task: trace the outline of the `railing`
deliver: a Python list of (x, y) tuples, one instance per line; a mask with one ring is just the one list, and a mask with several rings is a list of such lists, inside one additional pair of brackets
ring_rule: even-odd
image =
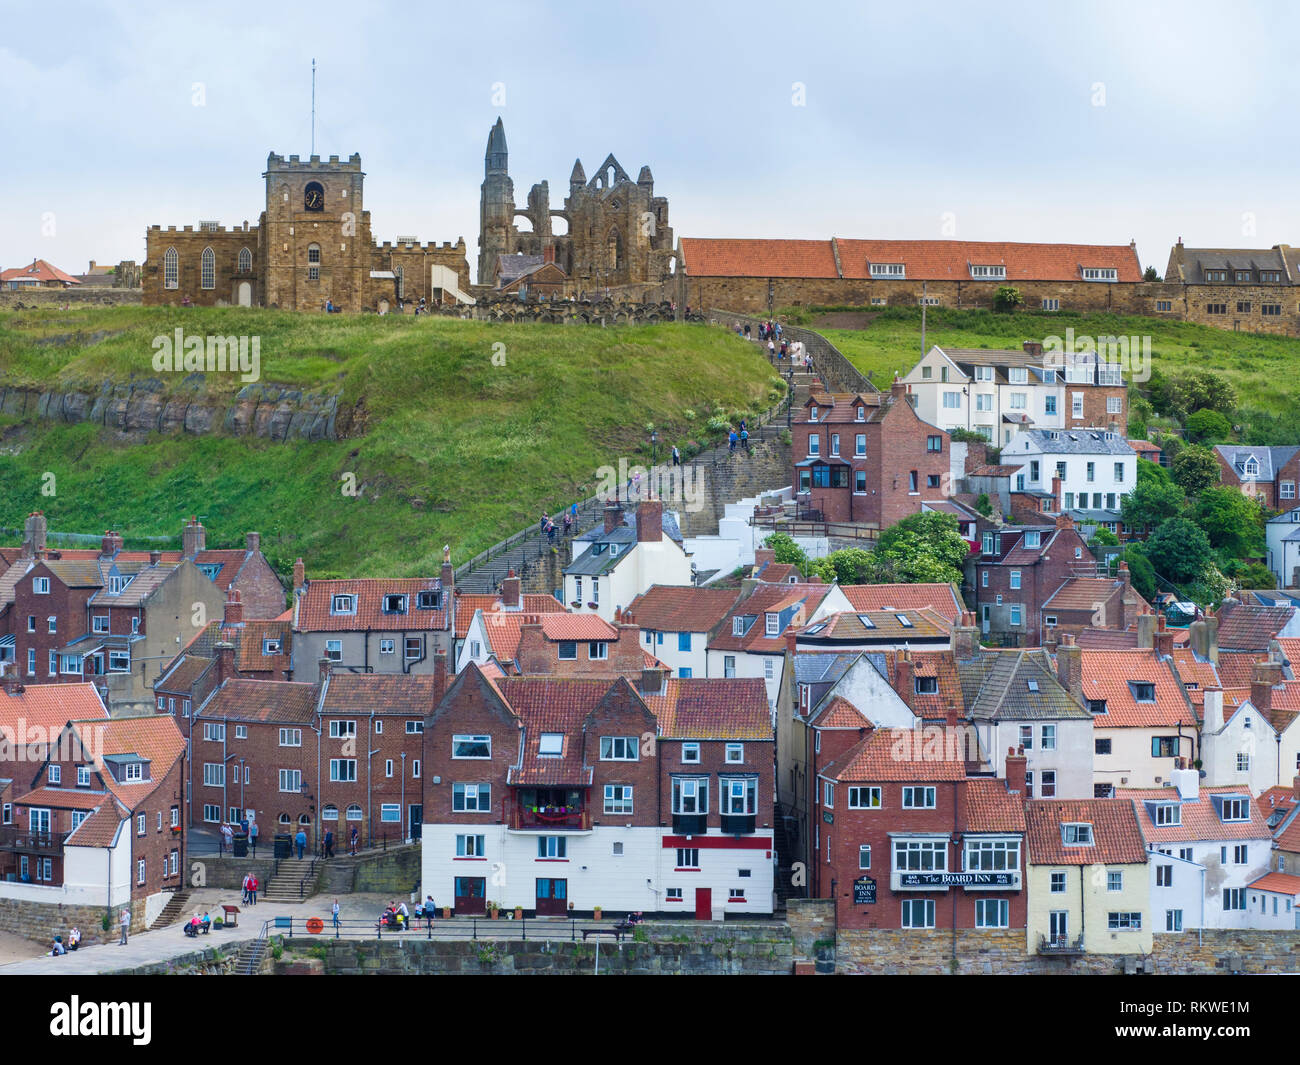
[(264, 921), (256, 938), (247, 947), (247, 952), (239, 963), (236, 975), (251, 975), (255, 974), (265, 952), (269, 931), (269, 921)]
[(33, 832), (14, 828), (0, 829), (0, 850), (51, 852), (61, 852), (69, 833)]
[(591, 827), (589, 810), (558, 812), (545, 812), (541, 809), (535, 811), (519, 807), (512, 812), (510, 828), (514, 830), (557, 828), (575, 828), (586, 832)]
[[(816, 331), (782, 322), (782, 336), (787, 339), (801, 341), (812, 364), (811, 368), (821, 379), (828, 390), (842, 392), (879, 392), (876, 386), (854, 366), (850, 360), (824, 336)], [(710, 322), (731, 328), (735, 322), (748, 323), (753, 327), (766, 318), (714, 308), (707, 312)]]
[(753, 525), (778, 529), (795, 537), (810, 537), (823, 536), (840, 539), (857, 539), (874, 541), (879, 538), (879, 523), (851, 523), (800, 520), (783, 521), (772, 515), (756, 515), (752, 520)]
[[(584, 940), (583, 933), (632, 937), (633, 928), (622, 919), (604, 918), (599, 920), (576, 917), (523, 917), (515, 920), (504, 910), (496, 920), (486, 916), (437, 917), (431, 922), (412, 916), (409, 927), (393, 928), (379, 920), (318, 918), (276, 918), (277, 934), (351, 939), (396, 937), (453, 940), (558, 940), (576, 942)], [(308, 922), (322, 920), (322, 930), (312, 933)]]
[(1084, 953), (1083, 940), (1082, 934), (1072, 940), (1068, 936), (1054, 935), (1040, 935), (1038, 949), (1039, 954), (1071, 955)]

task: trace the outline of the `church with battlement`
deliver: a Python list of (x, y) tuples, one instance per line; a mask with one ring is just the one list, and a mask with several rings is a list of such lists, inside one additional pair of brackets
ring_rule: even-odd
[(226, 228), (215, 222), (200, 222), (197, 226), (148, 228), (146, 265), (143, 270), (143, 302), (148, 305), (252, 306), (320, 312), (328, 307), (347, 312), (387, 312), (425, 300), (428, 305), (473, 304), (465, 241), (421, 244), (414, 236), (377, 244), (372, 237), (370, 213), (365, 209), (361, 155), (302, 158), (269, 154), (265, 174), (265, 206), (257, 224)]
[[(489, 134), (485, 158), (485, 176), (481, 188), (478, 284), (487, 290), (527, 296), (531, 292), (594, 299), (607, 292), (641, 285), (646, 292), (670, 279), (675, 252), (673, 232), (669, 225), (667, 198), (654, 195), (654, 181), (649, 166), (643, 166), (634, 181), (611, 153), (589, 181), (580, 160), (574, 163), (562, 208), (551, 207), (548, 182), (533, 184), (522, 207), (516, 204), (503, 123), (499, 117)], [(556, 234), (553, 223), (559, 218), (568, 231)], [(520, 218), (529, 228), (520, 229)]]

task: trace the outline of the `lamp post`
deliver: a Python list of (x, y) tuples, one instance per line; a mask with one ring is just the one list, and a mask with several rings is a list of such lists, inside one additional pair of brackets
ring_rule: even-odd
[(650, 437), (652, 445), (652, 467), (656, 464), (657, 450), (657, 430), (652, 429), (651, 432)]

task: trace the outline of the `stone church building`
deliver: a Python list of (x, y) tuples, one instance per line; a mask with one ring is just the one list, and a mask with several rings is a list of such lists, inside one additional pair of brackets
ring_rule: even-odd
[[(670, 277), (675, 254), (673, 232), (668, 223), (667, 198), (655, 196), (651, 168), (643, 166), (634, 182), (611, 153), (589, 181), (580, 160), (575, 162), (569, 181), (569, 193), (560, 209), (551, 208), (547, 181), (532, 186), (524, 206), (516, 206), (503, 123), (499, 117), (488, 138), (481, 196), (478, 284), (494, 290), (519, 291), (521, 280), (540, 270), (534, 292), (552, 295), (561, 290), (579, 298), (592, 297), (623, 286), (657, 286)], [(564, 221), (568, 232), (555, 234), (552, 223), (557, 218)], [(515, 219), (524, 218), (531, 228), (520, 230)]]
[(147, 232), (147, 255), (143, 275), (143, 302), (147, 305), (183, 304), (256, 306), (320, 312), (329, 300), (336, 309), (351, 312), (396, 310), (423, 298), (431, 304), (472, 303), (465, 241), (420, 244), (413, 236), (377, 245), (372, 238), (370, 215), (364, 208), (362, 159), (355, 153), (348, 158), (311, 156), (307, 161), (271, 153), (267, 160), (264, 210), (257, 226), (226, 228), (215, 222), (200, 222), (198, 227), (151, 227)]

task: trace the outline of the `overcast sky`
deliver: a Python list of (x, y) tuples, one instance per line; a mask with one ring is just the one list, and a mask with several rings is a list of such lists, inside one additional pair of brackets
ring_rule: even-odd
[(1163, 272), (1170, 245), (1181, 235), (1189, 245), (1262, 247), (1300, 240), (1299, 160), (1294, 131), (1293, 53), (1300, 17), (1289, 5), (1114, 2), (1072, 4), (728, 3), (442, 3), (316, 0), (222, 4), (0, 0), (1, 267), (44, 258), (74, 273), (97, 261), (142, 260), (147, 225), (256, 222), (264, 197), (261, 176), (268, 152), (310, 154), (311, 58), (318, 62), (316, 148), (320, 155), (361, 153), (374, 235), (381, 242), (405, 233), (440, 242), (463, 236), (474, 264), (485, 137), (498, 114), (505, 119), (517, 203), (543, 178), (559, 207), (575, 156), (592, 172), (611, 151), (633, 177), (648, 162), (678, 236), (881, 237), (1120, 243), (1136, 238), (1140, 259)]

